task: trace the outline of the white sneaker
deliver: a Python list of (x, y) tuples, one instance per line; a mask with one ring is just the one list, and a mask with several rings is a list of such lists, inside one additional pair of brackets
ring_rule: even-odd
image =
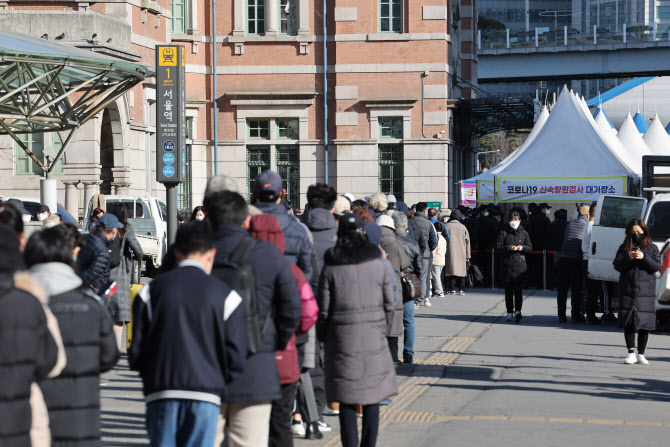
[(339, 410), (331, 409), (330, 407), (326, 406), (323, 411), (322, 414), (325, 416), (336, 416), (340, 414)]
[(321, 432), (328, 432), (332, 431), (332, 427), (323, 421), (317, 421), (316, 423), (318, 427)]
[(425, 307), (431, 307), (432, 305), (429, 299), (430, 298), (426, 298), (424, 304)]
[(634, 353), (629, 353), (625, 359), (624, 362), (626, 364), (634, 364), (638, 362), (638, 359)]
[(304, 437), (306, 433), (306, 431), (303, 423), (298, 421), (293, 421), (292, 426), (292, 432), (293, 436), (298, 437)]
[(513, 313), (507, 313), (507, 321), (513, 321)]
[(643, 354), (638, 354), (637, 357), (637, 362), (643, 365), (648, 365), (649, 363), (649, 362), (645, 357)]

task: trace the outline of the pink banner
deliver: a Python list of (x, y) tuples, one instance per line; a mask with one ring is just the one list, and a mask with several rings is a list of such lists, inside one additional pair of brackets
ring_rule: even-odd
[(460, 204), (467, 206), (476, 206), (476, 192), (477, 186), (476, 182), (460, 182), (461, 194), (461, 199)]

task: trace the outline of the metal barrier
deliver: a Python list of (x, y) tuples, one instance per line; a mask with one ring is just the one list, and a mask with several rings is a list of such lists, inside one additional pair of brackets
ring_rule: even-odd
[[(543, 290), (547, 291), (547, 255), (554, 255), (558, 251), (544, 250), (540, 251), (538, 250), (529, 252), (528, 254), (542, 254), (542, 278)], [(471, 253), (491, 253), (491, 276), (490, 278), (491, 282), (491, 290), (495, 289), (496, 277), (496, 252), (495, 248), (490, 250), (472, 250)]]

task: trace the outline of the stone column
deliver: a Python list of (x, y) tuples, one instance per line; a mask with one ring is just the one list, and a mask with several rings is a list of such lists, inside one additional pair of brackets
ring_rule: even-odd
[(266, 35), (278, 35), (278, 4), (279, 0), (268, 0), (266, 3), (267, 12), (266, 10)]
[(234, 26), (233, 35), (238, 36), (244, 36), (246, 27), (245, 26), (245, 0), (234, 0), (233, 10), (234, 18)]
[(310, 9), (309, 11), (310, 2), (303, 0), (299, 0), (299, 26), (298, 35), (305, 35), (310, 34), (309, 25)]
[(129, 191), (130, 183), (124, 182), (114, 182), (110, 185), (112, 185), (112, 193), (116, 195), (128, 195)]
[(198, 15), (197, 17), (198, 9), (198, 4), (197, 0), (190, 0), (188, 3), (189, 13), (190, 11), (189, 18), (189, 33), (193, 35), (199, 35), (198, 22)]
[(78, 219), (79, 213), (79, 197), (77, 189), (77, 185), (80, 181), (61, 181), (65, 186), (65, 207), (68, 213), (69, 213), (76, 219)]
[(96, 194), (100, 194), (100, 185), (103, 181), (84, 181), (84, 201), (83, 208), (85, 213), (89, 205), (91, 198)]

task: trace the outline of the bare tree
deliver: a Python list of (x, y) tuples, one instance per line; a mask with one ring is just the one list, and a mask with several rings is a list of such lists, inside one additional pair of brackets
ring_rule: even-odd
[(529, 133), (521, 133), (514, 131), (499, 131), (482, 137), (479, 141), (480, 145), (479, 147), (481, 152), (490, 152), (479, 157), (480, 164), (482, 169), (486, 168), (490, 169), (509, 155), (521, 145)]

